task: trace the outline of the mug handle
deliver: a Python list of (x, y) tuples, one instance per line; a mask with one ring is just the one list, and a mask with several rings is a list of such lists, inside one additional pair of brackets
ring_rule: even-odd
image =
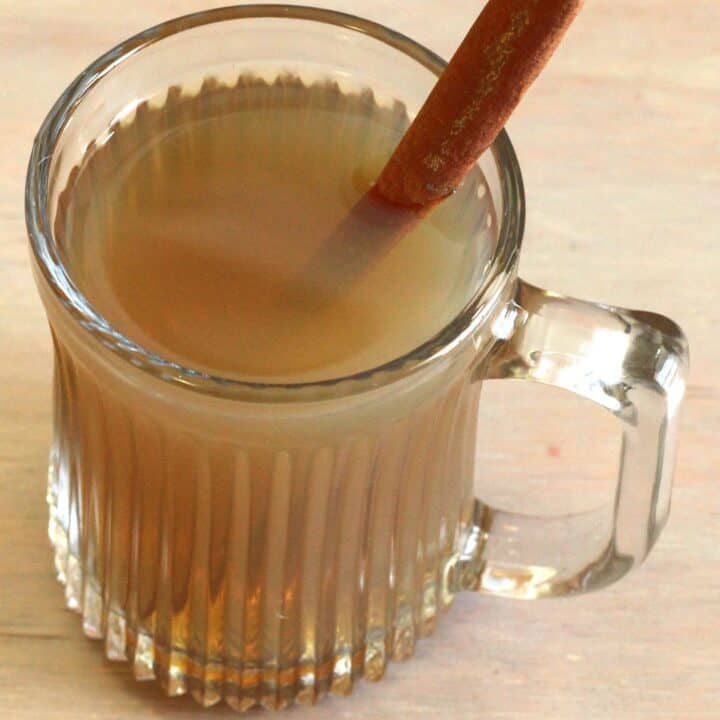
[(509, 328), (504, 338), (477, 370), (479, 377), (491, 379), (526, 379), (569, 390), (610, 410), (621, 421), (623, 432), (618, 483), (613, 504), (583, 513), (542, 517), (506, 512), (476, 500), (474, 518), (462, 551), (447, 564), (445, 586), (449, 591), (470, 590), (506, 597), (533, 598), (581, 593), (615, 582), (646, 557), (665, 523), (669, 510), (679, 410), (684, 393), (688, 359), (687, 341), (678, 325), (663, 316), (570, 299), (538, 288), (519, 280), (515, 297), (499, 327)]

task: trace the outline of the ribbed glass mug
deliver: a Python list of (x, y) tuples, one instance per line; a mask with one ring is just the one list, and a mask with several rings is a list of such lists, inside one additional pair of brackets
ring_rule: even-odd
[[(149, 353), (111, 327), (79, 292), (52, 232), (60, 197), (74, 166), (128, 106), (167, 87), (240, 72), (309, 72), (366, 86), (378, 97), (403, 102), (412, 117), (444, 68), (440, 58), (405, 37), (364, 19), (310, 8), (262, 5), (212, 10), (165, 23), (128, 40), (93, 63), (59, 98), (36, 137), (27, 178), (27, 219), (37, 281), (55, 344), (55, 430), (49, 473), (50, 537), (69, 606), (82, 613), (85, 634), (104, 639), (108, 658), (130, 660), (137, 679), (157, 678), (171, 696), (189, 692), (206, 706), (224, 699), (236, 709), (284, 707), (295, 700), (311, 704), (327, 690), (347, 694), (357, 678), (381, 679), (389, 658), (407, 658), (459, 590), (528, 598), (578, 593), (614, 582), (647, 555), (668, 515), (678, 412), (683, 393), (688, 351), (681, 330), (666, 317), (574, 301), (527, 285), (515, 276), (523, 227), (523, 195), (520, 170), (506, 133), (479, 162), (487, 182), (496, 220), (482, 230), (495, 255), (478, 276), (474, 297), (448, 326), (404, 357), (351, 377), (294, 385), (253, 384), (205, 374)], [(624, 435), (615, 501), (593, 512), (549, 518), (503, 512), (474, 497), (478, 406), (482, 381), (491, 378), (523, 378), (565, 388), (610, 410), (621, 422)]]

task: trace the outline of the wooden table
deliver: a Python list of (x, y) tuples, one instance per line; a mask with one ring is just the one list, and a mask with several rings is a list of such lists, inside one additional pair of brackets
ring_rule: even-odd
[[(720, 328), (718, 226), (720, 215), (720, 4), (715, 0), (595, 0), (589, 2), (558, 54), (512, 120), (510, 130), (522, 162), (529, 199), (529, 216), (522, 270), (527, 280), (567, 293), (666, 313), (681, 323), (691, 339), (693, 364), (684, 416), (671, 521), (645, 566), (605, 592), (570, 600), (516, 603), (461, 596), (433, 638), (422, 642), (415, 660), (392, 665), (383, 684), (361, 684), (352, 699), (329, 699), (312, 711), (294, 710), (292, 718), (535, 718), (619, 720), (700, 720), (720, 717), (720, 494), (717, 474), (720, 458)], [(50, 424), (50, 341), (29, 271), (22, 203), (26, 159), (34, 133), (48, 108), (71, 78), (102, 51), (128, 35), (167, 17), (214, 4), (197, 0), (38, 0), (0, 0), (0, 521), (0, 717), (24, 720), (54, 718), (198, 718), (206, 715), (188, 699), (166, 700), (154, 685), (136, 686), (126, 667), (103, 661), (100, 645), (83, 638), (78, 617), (63, 609), (62, 593), (53, 576), (45, 530), (44, 483)], [(580, 498), (611, 486), (619, 431), (613, 419), (559, 392), (498, 382), (486, 386), (482, 466), (502, 487), (546, 487), (560, 497)], [(464, 0), (393, 2), (377, 0), (326, 0), (320, 4), (365, 15), (399, 29), (448, 57), (481, 4)], [(590, 419), (582, 431), (574, 419), (582, 410)], [(207, 717), (229, 717), (230, 710), (215, 709)]]

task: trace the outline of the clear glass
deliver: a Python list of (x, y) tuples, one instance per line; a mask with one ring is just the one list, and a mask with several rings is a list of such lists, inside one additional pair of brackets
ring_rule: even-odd
[[(26, 207), (34, 270), (53, 334), (55, 350), (55, 433), (49, 464), (49, 532), (68, 605), (82, 613), (85, 634), (104, 639), (107, 657), (131, 661), (137, 679), (158, 679), (171, 696), (189, 692), (205, 706), (224, 700), (237, 709), (285, 707), (295, 700), (310, 704), (327, 691), (349, 694), (357, 677), (380, 680), (389, 659), (408, 657), (458, 591), (468, 589), (504, 596), (530, 598), (582, 592), (616, 580), (647, 555), (668, 515), (677, 416), (683, 395), (687, 358), (685, 338), (674, 323), (657, 315), (583, 303), (539, 290), (516, 279), (516, 267), (523, 226), (523, 196), (519, 166), (504, 132), (480, 161), (494, 206), (493, 259), (478, 272), (475, 296), (448, 326), (404, 357), (354, 376), (296, 385), (259, 384), (212, 376), (153, 355), (117, 332), (85, 300), (65, 267), (52, 230), (64, 187), (83, 154), (133, 105), (174, 85), (194, 93), (206, 77), (235, 79), (241, 72), (318, 74), (369, 86), (379, 100), (402, 101), (414, 115), (443, 68), (442, 60), (407, 38), (356, 17), (307, 8), (263, 5), (220, 9), (170, 21), (128, 40), (93, 63), (61, 96), (38, 133), (28, 171)], [(483, 379), (524, 378), (571, 390), (607, 408), (620, 419), (625, 434), (615, 501), (590, 513), (550, 518), (504, 512), (474, 497), (478, 406)]]

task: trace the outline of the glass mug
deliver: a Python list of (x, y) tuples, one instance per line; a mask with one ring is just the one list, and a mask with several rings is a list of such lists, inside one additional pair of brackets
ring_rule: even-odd
[[(669, 511), (677, 423), (687, 365), (687, 344), (678, 326), (661, 316), (572, 300), (525, 284), (516, 274), (525, 214), (520, 168), (504, 131), (479, 162), (488, 184), (496, 221), (487, 229), (495, 249), (468, 305), (439, 333), (402, 358), (351, 377), (294, 385), (255, 384), (204, 374), (149, 353), (111, 327), (77, 290), (53, 235), (53, 223), (71, 170), (127, 106), (162, 89), (242, 71), (317, 73), (334, 78), (350, 78), (416, 113), (445, 65), (437, 56), (400, 34), (353, 16), (297, 6), (261, 5), (218, 9), (170, 21), (137, 35), (99, 58), (62, 94), (38, 132), (28, 169), (26, 207), (34, 271), (50, 324), (55, 348), (54, 435), (49, 466), (49, 532), (68, 605), (82, 613), (85, 634), (104, 640), (109, 659), (129, 659), (138, 680), (157, 678), (171, 696), (187, 692), (207, 707), (223, 699), (236, 709), (285, 707), (292, 702), (312, 703), (326, 691), (349, 694), (357, 677), (380, 680), (390, 658), (407, 658), (459, 590), (471, 590), (505, 597), (534, 598), (586, 592), (616, 581), (645, 557), (660, 533)], [(588, 513), (543, 518), (501, 511), (474, 497), (478, 406), (483, 379), (524, 378), (572, 391), (612, 411), (624, 432), (615, 501)]]

